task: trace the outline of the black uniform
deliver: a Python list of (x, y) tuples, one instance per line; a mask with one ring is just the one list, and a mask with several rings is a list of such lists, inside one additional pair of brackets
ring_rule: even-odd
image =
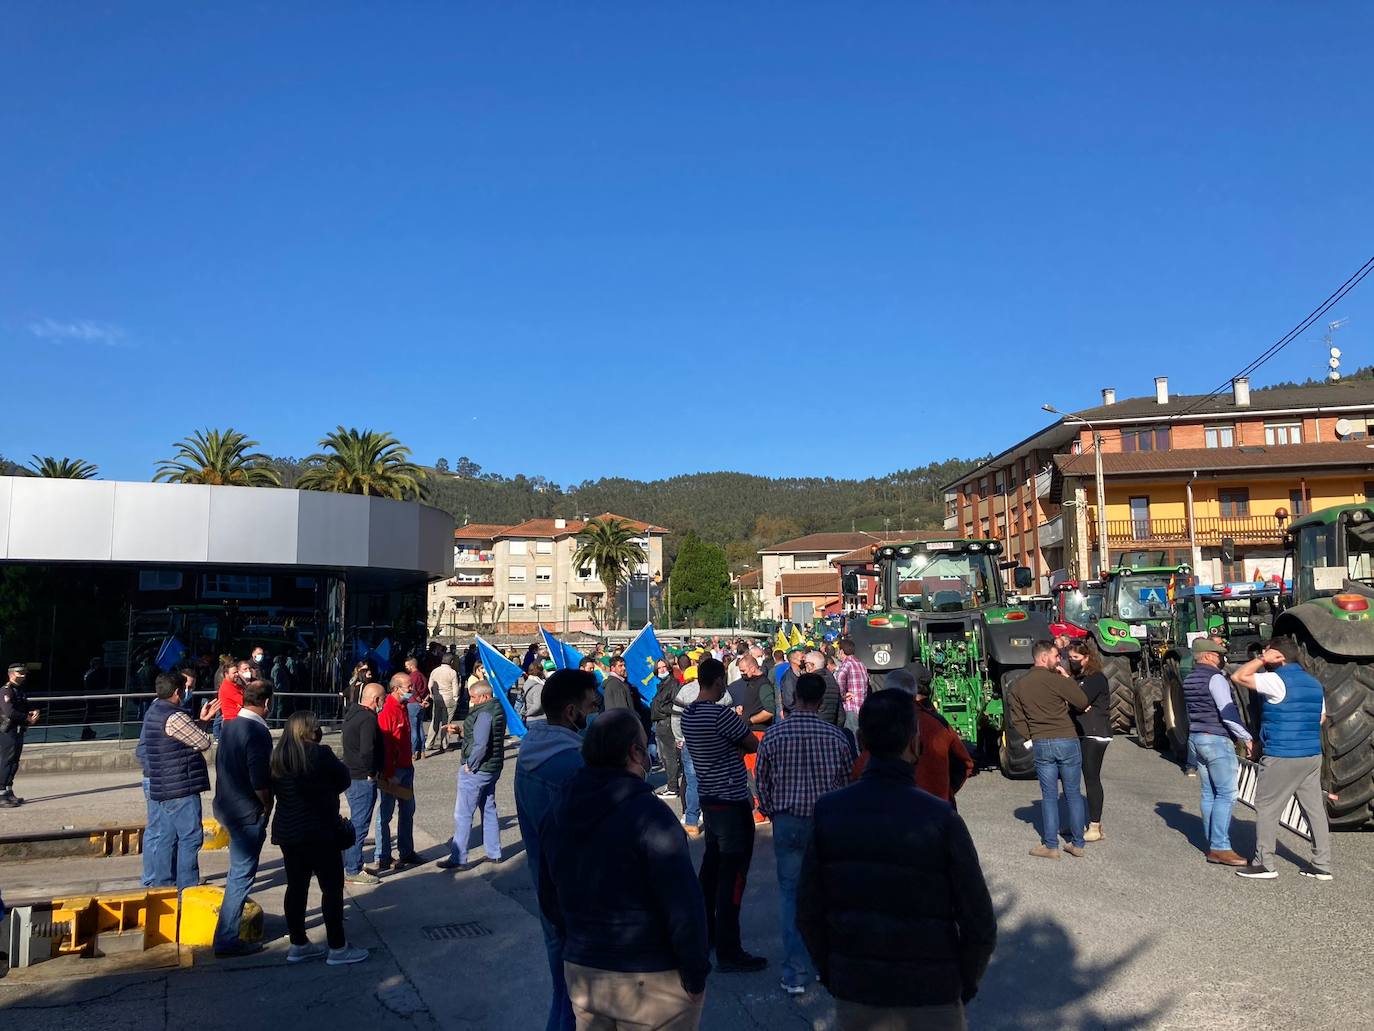
[(13, 794), (12, 789), (22, 750), (24, 733), (27, 727), (28, 703), (21, 686), (6, 681), (0, 688), (0, 795), (9, 797)]

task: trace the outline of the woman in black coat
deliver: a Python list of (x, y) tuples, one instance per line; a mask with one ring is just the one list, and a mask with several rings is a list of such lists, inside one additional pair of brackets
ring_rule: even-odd
[(1082, 755), (1082, 764), (1089, 821), (1084, 836), (1086, 841), (1101, 841), (1104, 837), (1101, 827), (1104, 796), (1101, 778), (1102, 765), (1112, 734), (1109, 720), (1110, 706), (1110, 685), (1103, 670), (1101, 656), (1095, 642), (1089, 636), (1071, 641), (1068, 651), (1070, 669), (1089, 701), (1089, 707), (1082, 711), (1070, 710), (1078, 731)]
[[(343, 923), (343, 870), (339, 797), (351, 784), (351, 774), (329, 747), (320, 744), (321, 734), (317, 716), (312, 711), (293, 712), (283, 733), (272, 752), (270, 765), (275, 808), (270, 840), (281, 848), (287, 879), (284, 906), (291, 944), (286, 958), (290, 964), (326, 957), (329, 965), (358, 963), (368, 958), (368, 950), (347, 945)], [(304, 927), (307, 896), (312, 875), (318, 882), (322, 897), (321, 905), (329, 948), (310, 943)]]

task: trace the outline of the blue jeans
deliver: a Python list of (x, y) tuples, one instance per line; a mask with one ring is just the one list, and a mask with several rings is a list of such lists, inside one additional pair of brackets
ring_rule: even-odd
[(343, 851), (343, 862), (346, 875), (356, 875), (361, 871), (363, 860), (363, 845), (373, 813), (377, 798), (378, 790), (375, 784), (365, 779), (353, 779), (345, 794), (348, 802), (350, 817), (355, 833), (355, 840), (353, 845)]
[(229, 835), (229, 864), (219, 918), (212, 943), (216, 949), (232, 948), (240, 942), (239, 930), (245, 901), (257, 873), (260, 855), (266, 837), (267, 821), (265, 814), (252, 823), (224, 825)]
[(1069, 829), (1072, 843), (1079, 847), (1084, 847), (1085, 807), (1081, 792), (1082, 758), (1079, 740), (1075, 737), (1038, 740), (1033, 741), (1034, 762), (1042, 794), (1042, 841), (1046, 848), (1059, 849), (1059, 786), (1061, 781), (1069, 812)]
[(426, 710), (420, 703), (412, 701), (407, 703), (407, 710), (409, 717), (411, 736), (411, 753), (418, 753), (423, 750), (425, 734), (424, 727), (424, 715)]
[(693, 762), (687, 748), (684, 743), (681, 753), (686, 788), (683, 809), (683, 816), (685, 825), (695, 827), (701, 822), (701, 812), (698, 781)]
[[(161, 837), (165, 832), (161, 819), (158, 805), (150, 797), (150, 780), (145, 776), (142, 780), (146, 809), (146, 822), (142, 848), (142, 870), (141, 885), (146, 888), (171, 885), (156, 885), (156, 865)], [(169, 869), (175, 865), (176, 843), (174, 837), (171, 846), (172, 859)]]
[(203, 841), (201, 796), (196, 794), (150, 804), (157, 807), (156, 821), (159, 826), (159, 833), (152, 849), (154, 858), (151, 863), (154, 887), (163, 887), (175, 885), (179, 890), (198, 885), (200, 881), (198, 854)]
[(772, 816), (773, 838), (779, 889), (779, 909), (783, 950), (782, 980), (788, 986), (805, 986), (813, 979), (814, 973), (808, 953), (796, 924), (797, 894), (802, 864), (812, 828), (812, 818), (774, 812)]
[[(374, 846), (374, 864), (390, 863), (392, 859), (392, 840), (390, 822), (393, 814), (399, 806), (397, 833), (397, 851), (402, 858), (414, 854), (413, 832), (413, 820), (416, 806), (414, 798), (401, 800), (385, 792), (381, 792)], [(414, 780), (414, 769), (397, 769), (394, 779), (402, 785), (413, 788)]]
[(540, 913), (553, 990), (545, 1031), (576, 1031), (576, 1024), (566, 983), (563, 959), (563, 941), (559, 931)]
[(460, 766), (457, 783), (457, 794), (454, 813), (455, 829), (450, 845), (450, 862), (466, 863), (473, 815), (480, 808), (482, 812), (483, 844), (486, 857), (492, 861), (502, 858), (499, 822), (495, 794), (497, 775), (488, 773), (470, 773), (465, 767)]
[(1239, 762), (1235, 747), (1229, 738), (1207, 733), (1190, 733), (1189, 748), (1196, 755), (1200, 786), (1200, 801), (1203, 826), (1211, 851), (1226, 851), (1231, 849), (1229, 831), (1236, 797)]

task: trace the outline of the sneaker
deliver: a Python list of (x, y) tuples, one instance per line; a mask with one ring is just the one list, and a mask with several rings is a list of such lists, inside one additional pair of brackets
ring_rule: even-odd
[(223, 947), (215, 947), (213, 951), (216, 958), (234, 958), (252, 955), (262, 952), (265, 947), (262, 943), (251, 943), (239, 941), (231, 945)]
[(1100, 823), (1089, 823), (1084, 835), (1085, 842), (1099, 842), (1105, 839)]
[(761, 971), (767, 967), (769, 961), (764, 957), (755, 956), (746, 952), (742, 952), (738, 956), (727, 958), (717, 957), (716, 970), (720, 973), (741, 973)]
[(1033, 857), (1058, 860), (1062, 857), (1059, 849), (1049, 848), (1041, 844), (1029, 850), (1029, 855)]
[(365, 869), (362, 869), (356, 873), (345, 874), (345, 882), (349, 884), (368, 885), (375, 885), (380, 883), (380, 879)]
[(304, 945), (291, 945), (288, 950), (287, 963), (294, 964), (323, 958), (328, 955), (329, 951), (325, 945), (311, 943)]
[(1330, 872), (1314, 869), (1303, 869), (1299, 871), (1299, 875), (1312, 879), (1320, 881), (1333, 881), (1333, 876)]
[(8, 796), (0, 796), (0, 808), (17, 808), (21, 803), (15, 798)]
[(1070, 855), (1076, 858), (1083, 858), (1086, 854), (1086, 850), (1070, 842), (1063, 845), (1063, 850)]
[(673, 789), (668, 787), (664, 787), (656, 791), (656, 795), (661, 798), (677, 798), (678, 796), (677, 792)]
[(1258, 866), (1250, 865), (1235, 871), (1237, 876), (1249, 879), (1276, 879), (1278, 876), (1277, 871)]
[(1197, 770), (1194, 768), (1190, 768), (1185, 771), (1185, 775), (1190, 778), (1197, 778), (1198, 776)]
[(779, 983), (781, 988), (787, 995), (801, 995), (805, 993), (806, 989), (805, 984), (791, 984), (784, 980)]
[(345, 945), (342, 949), (329, 949), (326, 963), (331, 966), (355, 964), (367, 960), (370, 954), (369, 949)]

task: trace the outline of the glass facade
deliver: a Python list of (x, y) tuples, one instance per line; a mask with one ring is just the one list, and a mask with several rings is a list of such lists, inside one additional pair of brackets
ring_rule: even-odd
[(276, 725), (297, 708), (312, 708), (328, 719), (339, 717), (344, 684), (356, 660), (370, 657), (384, 676), (425, 646), (425, 580), (376, 573), (275, 567), (164, 566), (68, 562), (0, 564), (0, 662), (24, 661), (31, 667), (26, 689), (42, 716), (26, 737), (31, 742), (135, 738), (158, 671), (194, 669), (198, 700), (213, 698), (223, 657), (246, 658), (258, 646), (265, 650), (264, 672), (278, 688), (269, 721)]

